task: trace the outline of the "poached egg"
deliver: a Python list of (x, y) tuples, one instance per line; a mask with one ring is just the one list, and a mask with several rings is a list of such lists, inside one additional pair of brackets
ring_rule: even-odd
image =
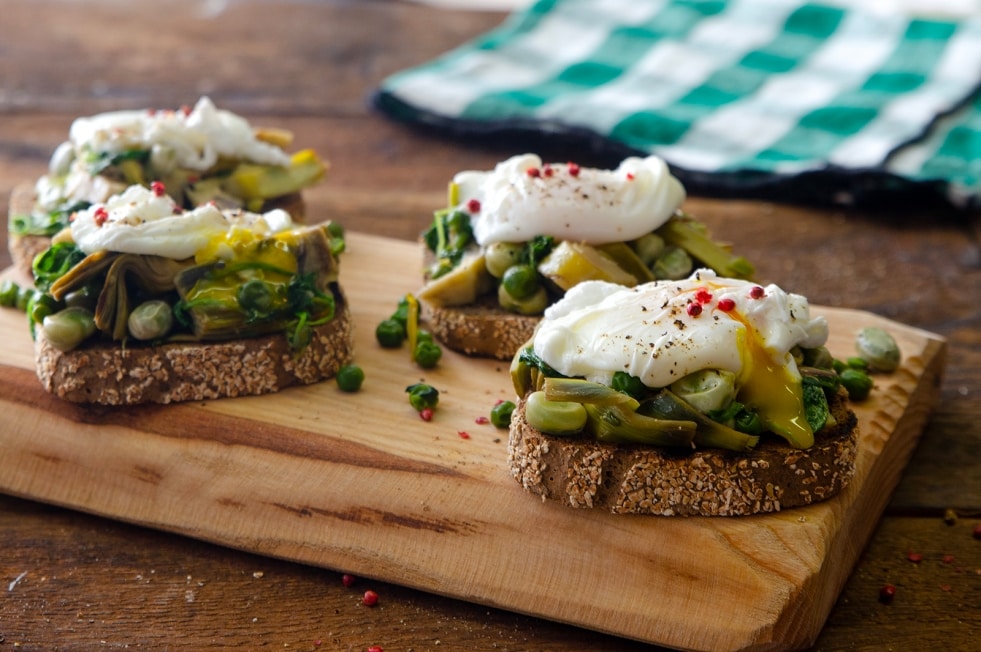
[(587, 168), (572, 164), (544, 164), (536, 154), (522, 154), (498, 163), (492, 171), (466, 171), (457, 173), (453, 179), (461, 202), (457, 208), (470, 214), (475, 240), (484, 247), (497, 242), (525, 242), (539, 235), (551, 236), (557, 239), (599, 244), (632, 240), (651, 232), (668, 220), (685, 199), (685, 191), (679, 180), (671, 175), (665, 162), (656, 156), (627, 158), (614, 170)]
[(241, 238), (241, 233), (248, 233), (250, 238), (264, 237), (290, 231), (293, 227), (293, 220), (285, 210), (277, 209), (261, 214), (238, 210), (221, 210), (213, 205), (207, 204), (185, 212), (164, 192), (135, 185), (107, 200), (75, 213), (70, 226), (73, 241), (86, 255), (102, 250), (123, 253), (154, 255), (181, 260), (197, 255), (211, 260), (231, 255), (228, 243)]
[(813, 434), (805, 419), (800, 374), (791, 352), (794, 347), (815, 348), (827, 343), (828, 324), (824, 316), (811, 317), (807, 298), (772, 285), (762, 286), (748, 281), (718, 277), (713, 271), (702, 269), (681, 281), (657, 281), (629, 288), (601, 281), (586, 281), (570, 289), (562, 299), (547, 309), (532, 342), (536, 354), (559, 373), (609, 385), (615, 372), (621, 371), (637, 377), (649, 388), (664, 388), (691, 373), (707, 369), (727, 370), (736, 376), (737, 399), (757, 411), (767, 428), (807, 447), (813, 442)]

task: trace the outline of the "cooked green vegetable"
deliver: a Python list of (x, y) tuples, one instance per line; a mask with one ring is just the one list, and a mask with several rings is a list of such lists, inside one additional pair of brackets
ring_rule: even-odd
[(698, 427), (693, 440), (698, 446), (707, 447), (722, 448), (739, 451), (747, 451), (753, 449), (758, 442), (759, 438), (738, 431), (712, 419), (681, 399), (668, 389), (656, 393), (651, 399), (643, 402), (638, 410), (641, 414), (663, 419), (695, 422)]
[(671, 384), (670, 389), (681, 399), (704, 414), (723, 409), (730, 404), (736, 395), (735, 382), (735, 373), (723, 370), (702, 370), (688, 375)]
[(17, 283), (10, 279), (4, 279), (0, 285), (0, 306), (5, 307), (15, 307), (20, 288)]
[(439, 399), (439, 391), (430, 385), (423, 383), (417, 383), (407, 387), (406, 391), (409, 395), (409, 401), (413, 408), (419, 411), (426, 409), (433, 409), (437, 406)]
[(517, 264), (507, 269), (501, 278), (501, 285), (513, 299), (520, 301), (528, 298), (536, 292), (539, 288), (538, 274), (533, 266), (525, 264)]
[(71, 307), (46, 316), (41, 323), (41, 330), (46, 340), (53, 346), (62, 351), (68, 351), (73, 349), (96, 332), (95, 322), (92, 313), (81, 308)]
[(143, 303), (136, 307), (129, 315), (127, 323), (129, 335), (139, 340), (153, 340), (162, 338), (168, 335), (173, 327), (174, 323), (172, 308), (166, 301), (158, 300), (152, 300)]
[(490, 421), (496, 428), (507, 428), (510, 424), (513, 412), (516, 407), (514, 401), (502, 400), (495, 404), (490, 411)]
[(900, 349), (894, 338), (884, 329), (877, 327), (865, 327), (857, 334), (855, 345), (859, 356), (868, 362), (870, 370), (888, 373), (894, 371), (898, 368), (901, 357)]
[(548, 400), (544, 391), (536, 391), (528, 395), (525, 400), (525, 414), (528, 424), (542, 432), (557, 436), (569, 436), (577, 434), (582, 431), (586, 424), (588, 416), (585, 408), (582, 403), (571, 401)]
[(596, 440), (611, 443), (632, 443), (659, 446), (690, 448), (696, 433), (697, 424), (690, 420), (653, 418), (621, 405), (601, 406), (587, 403), (585, 407), (589, 420), (589, 427)]
[(427, 339), (417, 339), (416, 345), (413, 354), (413, 359), (417, 365), (425, 369), (430, 369), (436, 366), (441, 358), (442, 354), (442, 350), (440, 346), (433, 341), (431, 337)]
[(341, 367), (336, 374), (336, 381), (338, 388), (342, 391), (351, 393), (359, 391), (365, 378), (365, 374), (362, 368), (355, 364), (349, 364)]
[(501, 278), (508, 269), (521, 262), (525, 248), (522, 244), (514, 243), (504, 243), (500, 242), (489, 245), (485, 250), (485, 262), (488, 272), (496, 278)]
[(733, 255), (729, 249), (715, 242), (708, 237), (705, 227), (689, 216), (681, 214), (672, 217), (656, 231), (667, 244), (682, 248), (692, 256), (724, 277), (751, 279), (755, 272), (753, 265), (743, 257)]
[(649, 393), (650, 389), (637, 377), (622, 371), (618, 371), (613, 374), (611, 382), (611, 388), (619, 392), (621, 392), (639, 400)]
[(401, 347), (406, 338), (406, 332), (403, 323), (394, 318), (388, 318), (380, 322), (377, 326), (375, 332), (376, 339), (383, 348), (397, 348)]
[(841, 383), (845, 388), (848, 393), (849, 399), (856, 402), (864, 400), (868, 397), (874, 384), (872, 377), (867, 373), (859, 369), (850, 368), (846, 368), (839, 374)]
[(654, 275), (657, 279), (670, 280), (675, 280), (684, 278), (690, 275), (694, 267), (694, 262), (686, 250), (672, 245), (666, 247), (662, 253), (654, 262), (652, 269)]

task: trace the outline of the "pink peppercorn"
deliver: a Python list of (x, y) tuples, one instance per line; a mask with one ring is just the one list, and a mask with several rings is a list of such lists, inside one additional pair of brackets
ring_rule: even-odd
[(357, 579), (354, 575), (348, 574), (343, 574), (341, 580), (342, 578), (342, 583), (345, 587), (350, 588), (356, 583)]
[(371, 590), (368, 590), (364, 593), (362, 601), (364, 605), (370, 607), (374, 606), (378, 603), (379, 597), (377, 593)]
[(160, 197), (164, 195), (166, 191), (165, 186), (162, 182), (158, 181), (153, 181), (150, 186), (151, 190), (155, 196)]
[(749, 296), (754, 299), (762, 299), (765, 295), (765, 291), (763, 287), (759, 286), (754, 286), (750, 291)]
[(467, 210), (471, 213), (476, 213), (480, 212), (481, 208), (481, 204), (479, 200), (475, 199), (470, 199), (467, 203)]
[(893, 600), (896, 594), (896, 590), (894, 586), (890, 584), (886, 584), (880, 588), (879, 595), (879, 601), (884, 604), (890, 604)]
[(686, 311), (688, 315), (692, 317), (696, 317), (700, 315), (702, 311), (702, 306), (698, 303), (691, 303), (687, 305)]
[(427, 407), (422, 409), (419, 413), (420, 418), (425, 421), (431, 421), (433, 417), (433, 410)]
[(732, 311), (735, 307), (735, 303), (732, 299), (728, 298), (723, 298), (717, 303), (718, 308), (724, 312)]
[(573, 162), (569, 162), (567, 165), (567, 168), (570, 175), (574, 177), (578, 177), (581, 170), (579, 165)]

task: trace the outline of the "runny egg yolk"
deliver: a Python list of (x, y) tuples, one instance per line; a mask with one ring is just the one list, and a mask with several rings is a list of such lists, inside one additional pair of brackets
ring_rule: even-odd
[(781, 364), (774, 358), (774, 354), (765, 347), (757, 330), (747, 323), (735, 311), (730, 315), (743, 322), (746, 327), (745, 334), (739, 341), (741, 355), (743, 359), (743, 368), (737, 383), (741, 386), (737, 399), (756, 410), (767, 429), (782, 436), (792, 445), (798, 448), (807, 448), (814, 444), (814, 435), (806, 419), (804, 410), (803, 395), (800, 379), (792, 374), (786, 363)]
[(297, 262), (295, 252), (296, 237), (292, 232), (285, 232), (272, 235), (262, 235), (245, 228), (234, 227), (225, 233), (213, 238), (195, 254), (195, 260), (199, 265), (221, 259), (257, 263), (291, 274), (297, 271)]

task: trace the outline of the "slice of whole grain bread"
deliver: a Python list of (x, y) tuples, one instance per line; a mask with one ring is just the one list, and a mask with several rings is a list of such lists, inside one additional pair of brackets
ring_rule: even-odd
[(353, 354), (352, 322), (347, 301), (339, 298), (334, 319), (313, 329), (311, 344), (295, 355), (282, 333), (217, 342), (173, 342), (152, 346), (106, 343), (88, 345), (66, 352), (56, 349), (39, 333), (35, 343), (37, 375), (43, 387), (58, 397), (72, 402), (108, 405), (128, 405), (212, 399), (270, 393), (292, 385), (313, 383), (333, 377), (339, 368), (351, 361)]
[(541, 316), (522, 315), (506, 311), (500, 308), (495, 297), (488, 295), (475, 304), (463, 306), (439, 306), (420, 300), (420, 316), (427, 324), (434, 337), (451, 349), (470, 356), (495, 358), (499, 360), (511, 360), (516, 353), (532, 336)]
[(847, 398), (839, 393), (830, 402), (837, 424), (818, 433), (815, 444), (807, 450), (799, 450), (768, 436), (749, 454), (713, 449), (674, 451), (662, 448), (601, 443), (592, 439), (556, 437), (542, 433), (526, 423), (523, 399), (514, 412), (510, 427), (508, 458), (511, 474), (526, 491), (577, 508), (597, 508), (620, 514), (635, 514), (695, 516), (730, 516), (766, 513), (826, 500), (839, 493), (853, 476), (858, 436), (857, 416), (847, 407)]

